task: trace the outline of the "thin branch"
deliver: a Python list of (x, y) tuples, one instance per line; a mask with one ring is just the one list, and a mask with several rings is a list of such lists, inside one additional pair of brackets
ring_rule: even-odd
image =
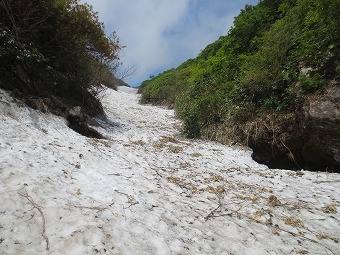
[(16, 23), (14, 19), (14, 17), (11, 7), (9, 3), (6, 2), (8, 1), (2, 0), (2, 4), (6, 12), (8, 17), (10, 20), (12, 24), (16, 40), (17, 38), (18, 40), (18, 29)]
[(211, 218), (213, 217), (217, 217), (214, 215), (215, 212), (219, 210), (222, 206), (221, 196), (218, 196), (217, 194), (218, 200), (218, 206), (214, 209), (205, 217), (204, 218), (206, 221)]
[(120, 77), (119, 79), (123, 80), (136, 74), (136, 67), (134, 66), (128, 66), (127, 68), (122, 71), (121, 72), (119, 76)]
[(105, 210), (109, 209), (109, 207), (110, 207), (116, 202), (113, 202), (105, 206), (90, 206), (74, 205), (69, 205), (74, 207), (76, 208), (87, 209), (93, 210), (97, 210), (97, 213)]
[(34, 202), (33, 198), (28, 194), (26, 190), (23, 191), (17, 193), (19, 194), (19, 195), (27, 199), (33, 207), (33, 209), (37, 209), (39, 212), (41, 216), (42, 220), (42, 229), (41, 234), (45, 240), (46, 242), (46, 250), (49, 250), (50, 246), (48, 237), (47, 237), (45, 232), (46, 230), (46, 223), (44, 214), (40, 206)]
[(214, 215), (215, 212), (221, 208), (221, 203), (219, 203), (217, 207), (210, 212), (204, 219), (207, 221), (209, 219), (213, 217), (217, 217)]
[(131, 206), (139, 204), (139, 203), (137, 200), (136, 202), (130, 203), (130, 205), (126, 207), (122, 207), (125, 209), (132, 207)]
[(322, 183), (333, 183), (340, 182), (340, 179), (336, 180), (332, 180), (326, 181), (314, 181), (313, 183), (321, 184)]

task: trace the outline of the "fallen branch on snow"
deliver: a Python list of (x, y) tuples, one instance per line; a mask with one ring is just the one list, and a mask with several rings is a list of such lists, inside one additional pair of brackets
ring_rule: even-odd
[(97, 210), (97, 213), (108, 209), (115, 203), (113, 202), (105, 206), (90, 206), (74, 205), (69, 205), (76, 208), (87, 209), (93, 210)]
[(33, 198), (30, 196), (26, 190), (23, 191), (17, 193), (19, 194), (19, 195), (27, 199), (33, 207), (33, 209), (37, 209), (39, 212), (41, 216), (42, 220), (42, 229), (41, 233), (46, 242), (46, 250), (49, 250), (50, 246), (49, 244), (49, 240), (45, 233), (46, 229), (46, 224), (45, 217), (41, 208), (41, 206), (40, 206), (34, 202)]

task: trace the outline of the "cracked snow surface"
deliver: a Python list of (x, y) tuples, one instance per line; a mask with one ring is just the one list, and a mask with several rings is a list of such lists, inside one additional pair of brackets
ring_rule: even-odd
[(108, 139), (101, 140), (84, 137), (68, 128), (64, 119), (27, 108), (22, 102), (13, 100), (6, 91), (0, 90), (0, 254), (7, 254), (210, 254), (240, 255), (245, 254), (340, 254), (340, 175), (331, 173), (270, 169), (253, 161), (250, 149), (233, 146), (226, 146), (213, 142), (183, 139), (180, 135), (181, 124), (172, 110), (138, 104), (138, 95), (131, 88), (120, 88), (119, 91), (108, 90), (103, 103), (108, 120), (98, 120), (101, 126), (95, 128)]

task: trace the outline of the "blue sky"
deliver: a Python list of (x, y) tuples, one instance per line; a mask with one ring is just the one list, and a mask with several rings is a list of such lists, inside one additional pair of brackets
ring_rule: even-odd
[(109, 34), (115, 30), (122, 46), (126, 46), (121, 54), (121, 59), (123, 63), (121, 71), (134, 67), (136, 71), (134, 75), (124, 80), (132, 86), (138, 86), (143, 80), (148, 79), (150, 75), (156, 75), (165, 70), (176, 67), (187, 59), (196, 57), (207, 45), (213, 42), (222, 35), (226, 35), (233, 23), (234, 17), (238, 15), (241, 9), (247, 4), (255, 5), (259, 0), (83, 0), (80, 2), (86, 2), (93, 6), (94, 10), (98, 12), (100, 20), (104, 22), (106, 31)]

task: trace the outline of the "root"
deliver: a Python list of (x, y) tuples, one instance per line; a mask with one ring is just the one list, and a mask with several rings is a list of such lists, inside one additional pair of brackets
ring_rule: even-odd
[(289, 152), (289, 153), (288, 155), (291, 160), (296, 164), (299, 169), (301, 169), (301, 168), (298, 163), (297, 163), (293, 154), (289, 148), (284, 142), (284, 138), (281, 138), (280, 140), (282, 144)]
[(22, 191), (17, 193), (22, 197), (26, 198), (30, 203), (33, 207), (33, 209), (37, 209), (39, 212), (41, 216), (42, 220), (42, 229), (41, 234), (44, 239), (45, 239), (46, 245), (46, 250), (49, 250), (50, 246), (48, 236), (47, 238), (45, 231), (46, 233), (46, 222), (44, 214), (40, 206), (34, 202), (33, 198), (28, 194), (26, 190)]

